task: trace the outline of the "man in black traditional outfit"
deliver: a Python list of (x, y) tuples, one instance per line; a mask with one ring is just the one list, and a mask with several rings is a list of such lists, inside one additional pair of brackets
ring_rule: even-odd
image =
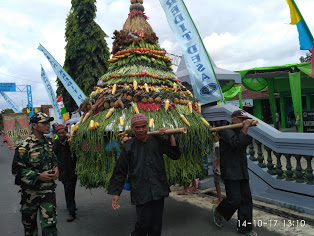
[(59, 180), (63, 183), (67, 208), (69, 212), (69, 216), (67, 219), (68, 222), (72, 222), (76, 217), (76, 208), (75, 195), (75, 191), (77, 180), (77, 176), (75, 173), (76, 163), (77, 159), (75, 154), (71, 153), (70, 144), (68, 140), (68, 134), (66, 131), (66, 127), (62, 124), (58, 124), (55, 128), (56, 134), (58, 135), (58, 139), (55, 139), (53, 143), (53, 150), (56, 155), (58, 159), (58, 165), (60, 173), (59, 176)]
[(224, 181), (227, 198), (222, 201), (218, 206), (214, 205), (212, 211), (215, 224), (220, 227), (223, 225), (222, 221), (222, 217), (227, 221), (229, 221), (233, 214), (238, 211), (237, 231), (246, 235), (256, 236), (258, 234), (253, 230), (252, 211), (253, 205), (249, 182), (249, 178), (246, 151), (248, 145), (252, 142), (252, 138), (247, 134), (249, 126), (252, 126), (252, 122), (245, 111), (241, 110), (235, 110), (231, 116), (233, 124), (243, 123), (243, 128), (233, 129), (226, 129), (219, 132), (220, 140), (219, 139), (220, 151), (220, 160), (221, 176)]
[[(164, 206), (164, 198), (168, 196), (170, 191), (167, 179), (163, 156), (165, 153), (170, 159), (177, 160), (180, 156), (180, 152), (173, 135), (170, 135), (169, 139), (165, 137), (148, 135), (147, 130), (148, 123), (145, 115), (138, 113), (133, 116), (131, 120), (131, 125), (134, 132), (135, 136), (123, 146), (121, 153), (114, 170), (108, 190), (108, 194), (113, 195), (112, 202), (112, 207), (117, 210), (120, 206), (118, 201), (127, 177), (129, 175), (131, 186), (131, 204), (136, 205), (137, 221), (135, 226), (135, 230), (131, 233), (131, 236), (157, 236), (161, 235), (163, 210)], [(163, 135), (168, 128), (166, 126), (158, 131)]]

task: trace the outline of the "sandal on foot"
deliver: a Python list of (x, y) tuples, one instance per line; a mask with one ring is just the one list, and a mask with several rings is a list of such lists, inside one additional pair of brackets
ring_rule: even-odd
[(214, 204), (219, 204), (220, 203), (219, 199), (214, 199), (214, 201), (213, 199), (211, 203)]
[(177, 195), (188, 195), (188, 193), (182, 192), (178, 192)]
[(253, 230), (244, 230), (242, 231), (237, 229), (237, 232), (243, 234), (250, 236), (257, 236), (258, 234)]
[(218, 227), (222, 227), (223, 225), (222, 221), (222, 217), (216, 217), (215, 211), (217, 206), (218, 205), (213, 205), (212, 209), (212, 213), (214, 222)]

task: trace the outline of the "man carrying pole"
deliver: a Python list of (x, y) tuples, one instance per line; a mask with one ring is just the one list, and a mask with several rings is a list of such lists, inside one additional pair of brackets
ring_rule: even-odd
[(248, 129), (252, 125), (253, 121), (247, 115), (245, 111), (241, 110), (235, 110), (231, 116), (233, 124), (243, 124), (243, 128), (229, 129), (225, 129), (219, 132), (220, 140), (220, 154), (221, 176), (224, 181), (227, 198), (222, 201), (218, 206), (214, 204), (212, 211), (215, 224), (220, 227), (223, 227), (222, 217), (227, 221), (229, 221), (233, 214), (238, 210), (237, 232), (249, 235), (258, 235), (252, 228), (253, 223), (252, 218), (252, 208), (253, 206), (251, 193), (249, 183), (249, 179), (247, 162), (246, 151), (247, 146), (252, 142), (252, 138), (247, 135)]
[[(114, 195), (112, 199), (112, 206), (115, 210), (120, 207), (118, 201), (127, 177), (129, 174), (131, 185), (131, 203), (136, 206), (137, 220), (134, 231), (130, 234), (133, 236), (142, 236), (146, 235), (157, 236), (161, 236), (163, 210), (164, 206), (164, 198), (168, 196), (170, 192), (166, 174), (165, 166), (163, 158), (163, 154), (174, 160), (179, 159), (180, 155), (179, 147), (176, 145), (176, 141), (173, 135), (170, 135), (169, 139), (152, 135), (148, 135), (147, 130), (148, 125), (147, 118), (144, 114), (138, 113), (133, 116), (131, 120), (131, 126), (136, 136), (128, 141), (124, 145), (112, 176), (110, 182), (108, 193)], [(165, 127), (159, 130), (160, 135), (164, 135), (169, 128)]]

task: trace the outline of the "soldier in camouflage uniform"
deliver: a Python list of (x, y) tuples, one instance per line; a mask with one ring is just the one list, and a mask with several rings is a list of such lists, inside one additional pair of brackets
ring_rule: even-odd
[(57, 230), (56, 225), (57, 221), (55, 189), (56, 185), (54, 181), (58, 178), (59, 172), (57, 165), (57, 159), (52, 150), (52, 142), (43, 135), (44, 134), (49, 132), (49, 122), (53, 120), (53, 117), (49, 117), (44, 113), (39, 112), (30, 118), (33, 133), (20, 144), (16, 149), (12, 166), (12, 172), (15, 177), (15, 184), (20, 185), (21, 187), (21, 205), (22, 221), (25, 231), (25, 235), (38, 235), (37, 224), (37, 212), (40, 211), (40, 219), (43, 236), (53, 236), (57, 235)]

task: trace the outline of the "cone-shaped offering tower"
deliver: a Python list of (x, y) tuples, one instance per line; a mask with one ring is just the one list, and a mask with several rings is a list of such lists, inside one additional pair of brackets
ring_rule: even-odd
[(131, 128), (131, 117), (138, 112), (145, 114), (148, 118), (150, 130), (157, 130), (165, 126), (172, 128), (186, 127), (188, 130), (187, 134), (178, 134), (174, 136), (183, 153), (178, 161), (173, 161), (165, 156), (165, 162), (169, 184), (180, 184), (187, 183), (196, 178), (201, 178), (205, 176), (205, 169), (202, 157), (207, 156), (207, 152), (211, 146), (211, 136), (209, 130), (209, 125), (200, 113), (200, 106), (190, 91), (187, 90), (175, 76), (171, 67), (171, 59), (165, 55), (166, 51), (160, 48), (157, 37), (152, 28), (148, 23), (141, 0), (131, 0), (130, 12), (122, 30), (114, 32), (114, 39), (112, 51), (112, 56), (109, 60), (111, 64), (107, 73), (101, 77), (99, 82), (87, 100), (83, 102), (78, 110), (85, 112), (84, 117), (72, 130), (72, 147), (78, 156), (77, 173), (82, 185), (88, 188), (107, 187), (119, 154), (119, 148), (120, 142), (117, 138), (119, 133)]

